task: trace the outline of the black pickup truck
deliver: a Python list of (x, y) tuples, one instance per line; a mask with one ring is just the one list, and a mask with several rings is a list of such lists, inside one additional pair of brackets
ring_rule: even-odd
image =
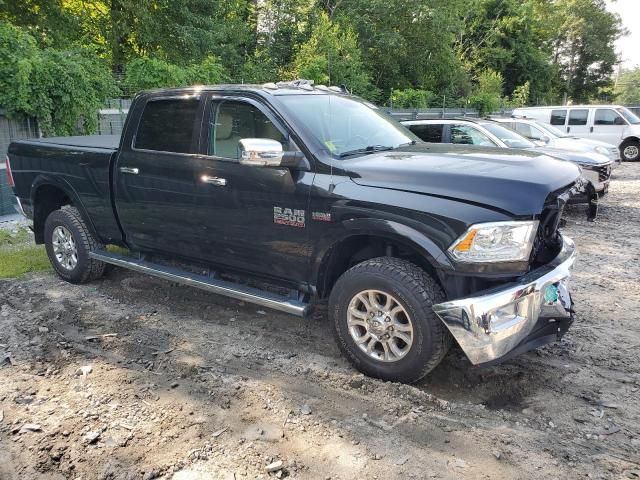
[[(426, 144), (368, 103), (332, 87), (314, 86), (305, 81), (256, 86), (232, 85), (159, 90), (139, 94), (133, 102), (121, 137), (90, 136), (25, 140), (11, 143), (7, 163), (21, 211), (32, 220), (36, 243), (44, 243), (57, 275), (76, 284), (100, 278), (109, 263), (301, 316), (306, 315), (317, 302), (328, 298), (329, 314), (339, 346), (351, 362), (364, 373), (388, 380), (410, 382), (420, 379), (439, 363), (455, 340), (473, 364), (491, 364), (559, 338), (572, 322), (572, 303), (566, 284), (576, 255), (573, 242), (557, 231), (565, 203), (585, 185), (575, 165), (532, 153), (480, 147)], [(104, 247), (111, 244), (127, 248), (128, 256)]]

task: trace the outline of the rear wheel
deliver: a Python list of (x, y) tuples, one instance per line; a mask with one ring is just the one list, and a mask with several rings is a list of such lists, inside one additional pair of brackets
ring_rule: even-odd
[(106, 264), (89, 257), (89, 252), (100, 249), (104, 246), (94, 238), (78, 211), (75, 207), (66, 206), (61, 209), (53, 211), (47, 218), (45, 222), (45, 245), (48, 256), (55, 271), (63, 279), (72, 283), (85, 283), (101, 277), (104, 273)]
[(334, 326), (338, 344), (345, 355), (356, 368), (368, 375), (390, 381), (414, 382), (422, 378), (438, 365), (447, 352), (451, 344), (451, 336), (431, 308), (433, 304), (444, 301), (444, 295), (437, 282), (423, 270), (408, 261), (389, 257), (382, 257), (365, 261), (351, 268), (340, 277), (333, 288), (329, 301), (330, 316)]
[(640, 142), (637, 140), (627, 140), (621, 144), (620, 148), (621, 156), (624, 161), (636, 161), (640, 159)]

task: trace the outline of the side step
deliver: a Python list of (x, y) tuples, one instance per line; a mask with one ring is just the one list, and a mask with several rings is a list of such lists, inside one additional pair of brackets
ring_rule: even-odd
[(133, 270), (175, 282), (191, 286), (236, 299), (252, 303), (302, 317), (308, 314), (310, 305), (301, 301), (254, 288), (219, 279), (215, 279), (205, 275), (200, 275), (175, 268), (150, 262), (111, 252), (100, 250), (89, 254), (91, 258), (107, 263)]

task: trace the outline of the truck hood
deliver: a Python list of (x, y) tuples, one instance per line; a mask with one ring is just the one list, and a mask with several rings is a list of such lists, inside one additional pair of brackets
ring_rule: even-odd
[(560, 159), (574, 162), (580, 165), (591, 166), (603, 166), (611, 162), (610, 158), (596, 152), (592, 152), (573, 150), (568, 150), (559, 148), (555, 148), (552, 146), (540, 146), (529, 149), (532, 152), (551, 156)]
[(465, 146), (428, 144), (420, 144), (412, 146), (358, 157), (342, 161), (340, 165), (356, 184), (367, 186), (414, 192), (479, 204), (517, 216), (537, 215), (541, 212), (549, 194), (572, 184), (580, 177), (580, 169), (572, 163), (532, 152), (505, 149)]

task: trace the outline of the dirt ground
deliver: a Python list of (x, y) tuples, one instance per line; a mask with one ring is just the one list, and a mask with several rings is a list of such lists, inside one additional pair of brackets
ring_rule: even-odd
[(640, 164), (626, 164), (618, 169), (596, 223), (587, 223), (583, 206), (569, 209), (564, 232), (575, 239), (581, 253), (572, 284), (578, 320), (563, 341), (491, 368), (473, 368), (456, 348), (422, 383), (412, 386), (381, 382), (358, 375), (339, 354), (322, 308), (312, 318), (300, 319), (120, 269), (113, 269), (105, 279), (81, 287), (65, 283), (47, 272), (0, 283), (0, 479), (242, 479), (246, 478), (347, 479), (431, 478), (452, 479), (640, 478)]

